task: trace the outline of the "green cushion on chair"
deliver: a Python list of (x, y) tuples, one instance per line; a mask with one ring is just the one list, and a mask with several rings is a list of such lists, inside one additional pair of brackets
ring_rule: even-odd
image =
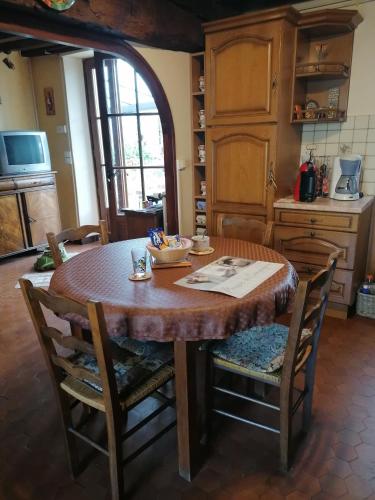
[[(118, 390), (121, 396), (126, 396), (150, 378), (166, 365), (170, 363), (173, 359), (173, 343), (143, 342), (132, 339), (122, 337), (117, 340), (116, 344), (121, 347), (119, 357), (119, 351), (116, 351), (116, 357), (122, 358), (114, 360), (113, 364)], [(99, 373), (97, 362), (95, 357), (85, 353), (71, 355), (70, 360), (78, 366), (81, 366), (96, 374)], [(91, 381), (86, 380), (85, 382), (95, 389), (101, 392), (102, 388)]]
[[(262, 327), (255, 327), (235, 334), (226, 340), (214, 341), (209, 344), (208, 349), (214, 356), (251, 372), (272, 373), (277, 372), (283, 365), (285, 351), (287, 343), (289, 330), (286, 326), (276, 323)], [(302, 333), (301, 340), (311, 335), (311, 330), (305, 329)], [(229, 363), (224, 363), (228, 367)]]

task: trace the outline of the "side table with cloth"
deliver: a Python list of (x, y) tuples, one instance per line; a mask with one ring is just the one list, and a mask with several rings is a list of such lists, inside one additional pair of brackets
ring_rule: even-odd
[[(102, 301), (109, 334), (114, 337), (126, 335), (139, 340), (174, 341), (175, 358), (178, 442), (180, 475), (189, 480), (195, 475), (199, 468), (202, 455), (199, 442), (199, 434), (197, 426), (196, 403), (195, 351), (199, 341), (211, 339), (224, 339), (237, 332), (256, 325), (264, 325), (272, 323), (276, 317), (289, 309), (293, 299), (297, 281), (295, 270), (283, 256), (268, 248), (245, 241), (211, 237), (211, 245), (216, 249), (213, 254), (202, 256), (190, 256), (192, 267), (167, 268), (154, 270), (150, 280), (134, 282), (127, 278), (132, 272), (131, 248), (145, 246), (149, 239), (128, 240), (98, 247), (80, 254), (67, 261), (56, 270), (51, 281), (50, 290), (83, 303), (88, 299)], [(175, 285), (174, 282), (225, 255), (285, 264), (280, 270), (243, 298), (239, 299), (222, 294), (191, 289)], [(83, 327), (87, 326), (81, 317), (71, 318)]]

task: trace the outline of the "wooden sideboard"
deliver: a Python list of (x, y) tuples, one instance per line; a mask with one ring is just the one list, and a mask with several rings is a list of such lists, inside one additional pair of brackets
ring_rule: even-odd
[(0, 177), (0, 258), (37, 248), (39, 246), (46, 244), (46, 232), (59, 232), (61, 228), (58, 201), (57, 197), (54, 171), (28, 175), (6, 176)]
[(357, 201), (337, 201), (332, 199), (320, 198), (311, 203), (296, 202), (289, 198), (281, 199), (274, 203), (275, 213), (274, 248), (291, 261), (301, 278), (309, 278), (318, 271), (326, 264), (328, 255), (333, 251), (338, 249), (342, 251), (333, 280), (329, 301), (329, 314), (339, 317), (346, 317), (349, 306), (353, 305), (359, 285), (365, 277), (373, 197), (364, 197)]

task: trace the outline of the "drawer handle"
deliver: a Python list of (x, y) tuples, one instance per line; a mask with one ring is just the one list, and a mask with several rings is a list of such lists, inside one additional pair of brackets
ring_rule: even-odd
[(314, 218), (310, 218), (310, 222), (313, 224), (317, 222), (317, 219)]
[(314, 272), (312, 268), (307, 266), (308, 267), (304, 267), (303, 270), (306, 273), (310, 275), (314, 274)]
[(313, 231), (310, 232), (310, 237), (313, 238), (314, 238), (316, 233)]

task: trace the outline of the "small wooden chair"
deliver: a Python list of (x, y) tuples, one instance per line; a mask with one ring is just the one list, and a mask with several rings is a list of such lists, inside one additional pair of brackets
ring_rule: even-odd
[[(122, 441), (131, 436), (167, 408), (174, 405), (175, 398), (167, 396), (158, 390), (174, 377), (173, 350), (170, 343), (142, 342), (122, 337), (121, 348), (117, 345), (113, 345), (108, 336), (101, 303), (90, 301), (83, 305), (69, 299), (51, 294), (40, 288), (34, 288), (30, 281), (21, 278), (20, 283), (25, 300), (35, 328), (52, 381), (63, 424), (65, 441), (71, 471), (74, 478), (80, 471), (76, 438), (81, 439), (109, 457), (112, 500), (123, 499), (124, 489), (123, 466), (139, 454), (175, 425), (175, 419), (160, 430), (150, 439), (127, 457), (123, 458)], [(86, 318), (90, 324), (93, 344), (62, 333), (61, 331), (47, 324), (41, 305), (58, 315), (73, 314)], [(86, 411), (88, 407), (105, 413), (107, 433), (107, 447), (93, 440), (87, 435), (80, 431), (88, 419), (96, 417), (95, 411), (84, 412), (85, 420), (74, 425), (71, 409), (81, 403)], [(159, 406), (122, 435), (122, 427), (126, 424), (128, 412), (150, 396), (155, 396), (159, 401)], [(74, 350), (72, 355), (63, 356), (57, 352), (54, 342), (65, 349)]]
[[(315, 367), (320, 334), (333, 276), (336, 267), (338, 252), (330, 255), (328, 267), (322, 270), (309, 280), (299, 282), (289, 328), (283, 325), (275, 324), (262, 327), (255, 327), (236, 334), (224, 341), (216, 341), (209, 343), (210, 376), (208, 400), (212, 412), (280, 435), (280, 453), (281, 469), (286, 472), (290, 466), (291, 452), (292, 418), (303, 401), (303, 431), (307, 432), (311, 420)], [(279, 389), (279, 400), (277, 405), (229, 389), (215, 384), (215, 369), (228, 371), (256, 382), (261, 382)], [(279, 428), (272, 427), (261, 422), (248, 419), (216, 407), (213, 403), (215, 393), (228, 396), (260, 405), (264, 408), (279, 412)], [(296, 375), (301, 372), (304, 376), (304, 386), (302, 392), (295, 387)]]
[(272, 244), (273, 221), (269, 221), (267, 224), (259, 220), (245, 216), (225, 214), (219, 214), (217, 218), (217, 234), (223, 237), (240, 239), (270, 247)]
[(47, 237), (48, 245), (51, 251), (56, 268), (62, 264), (63, 262), (59, 249), (59, 244), (66, 241), (79, 241), (91, 234), (99, 234), (100, 238), (101, 244), (108, 244), (109, 242), (107, 222), (104, 220), (100, 220), (98, 225), (86, 225), (75, 228), (69, 228), (57, 234), (51, 232), (46, 235)]

